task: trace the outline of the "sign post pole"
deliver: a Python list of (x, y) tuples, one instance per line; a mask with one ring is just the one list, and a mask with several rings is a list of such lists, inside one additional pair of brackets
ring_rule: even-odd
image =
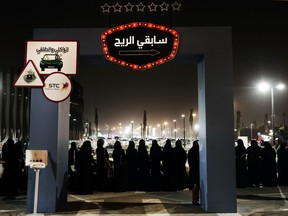
[[(37, 213), (38, 194), (39, 180), (39, 176), (40, 170), (39, 168), (35, 168), (34, 170), (36, 174), (35, 181), (35, 185), (34, 200), (34, 207), (33, 214), (36, 215), (40, 215), (38, 214)], [(43, 215), (45, 214), (40, 214)]]
[(35, 172), (35, 180), (34, 199), (33, 213), (26, 216), (43, 216), (46, 214), (41, 213), (37, 213), (38, 204), (38, 200), (39, 182), (39, 177), (40, 169), (42, 169), (46, 167), (47, 163), (47, 159), (48, 151), (46, 150), (26, 150), (26, 158), (25, 163), (27, 167), (28, 165), (31, 169), (33, 168)]
[[(42, 213), (37, 213), (38, 197), (39, 180), (40, 167), (34, 167), (35, 175), (35, 184), (34, 199), (34, 204), (33, 213), (31, 214), (25, 215), (28, 216), (42, 216), (46, 215)], [(33, 165), (29, 166), (32, 168), (33, 168)]]

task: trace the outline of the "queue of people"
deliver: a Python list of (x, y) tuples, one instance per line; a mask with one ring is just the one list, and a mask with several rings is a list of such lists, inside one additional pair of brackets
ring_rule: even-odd
[[(167, 139), (163, 148), (158, 144), (157, 140), (153, 140), (151, 148), (149, 148), (144, 139), (139, 140), (138, 149), (135, 142), (130, 140), (127, 149), (124, 150), (120, 141), (115, 142), (112, 154), (109, 156), (107, 149), (105, 148), (103, 139), (98, 139), (95, 151), (92, 146), (90, 140), (85, 140), (79, 149), (74, 141), (72, 142), (68, 151), (68, 189), (79, 194), (91, 194), (95, 191), (168, 191), (175, 191), (187, 189), (193, 189), (196, 185), (199, 191), (199, 151), (198, 140), (193, 142), (193, 146), (187, 153), (182, 146), (181, 140), (177, 140), (173, 148), (171, 144), (171, 140)], [(27, 171), (25, 165), (25, 153), (23, 149), (23, 144), (19, 141), (16, 142), (12, 139), (8, 139), (2, 147), (2, 162), (4, 162), (4, 172), (1, 178), (1, 194), (5, 194), (5, 199), (16, 199), (16, 198), (27, 183)], [(188, 161), (189, 167), (186, 166)]]
[(246, 148), (242, 139), (238, 139), (235, 147), (236, 177), (236, 184), (238, 188), (245, 187), (255, 186), (260, 187), (275, 187), (279, 185), (282, 186), (288, 186), (288, 147), (287, 143), (281, 143), (279, 148), (275, 149), (268, 141), (263, 141), (259, 143), (255, 140), (251, 140), (250, 146)]
[(21, 141), (14, 142), (14, 140), (10, 138), (3, 144), (2, 149), (2, 157), (1, 161), (3, 162), (3, 167), (4, 167), (2, 176), (1, 181), (1, 190), (0, 192), (4, 195), (4, 199), (9, 199), (11, 200), (16, 199), (20, 192), (25, 189), (25, 186), (27, 174), (25, 168), (25, 156), (23, 148), (23, 145)]
[[(69, 166), (75, 164), (75, 171), (71, 171), (76, 176), (70, 177), (70, 185), (73, 184), (72, 188), (76, 193), (83, 194), (90, 194), (94, 191), (146, 191), (175, 191), (187, 189), (192, 189), (195, 185), (199, 190), (199, 149), (198, 140), (194, 141), (191, 150), (188, 154), (183, 147), (180, 139), (176, 141), (175, 147), (172, 147), (170, 139), (167, 139), (163, 148), (159, 145), (157, 140), (153, 140), (149, 150), (144, 139), (141, 139), (137, 149), (135, 142), (130, 140), (126, 150), (123, 149), (120, 141), (116, 141), (110, 159), (108, 154), (107, 149), (103, 147), (104, 143), (104, 139), (98, 139), (96, 150), (96, 159), (93, 159), (92, 153), (93, 149), (89, 140), (84, 141), (79, 151), (75, 154), (69, 153), (69, 157), (76, 158), (73, 164), (69, 162)], [(190, 167), (186, 170), (186, 161)]]
[[(72, 142), (68, 152), (68, 158), (69, 190), (81, 194), (91, 194), (95, 191), (175, 191), (189, 189), (195, 194), (199, 194), (200, 187), (199, 162), (199, 145), (198, 140), (194, 141), (192, 147), (186, 152), (182, 145), (181, 140), (177, 140), (173, 148), (171, 142), (168, 138), (163, 147), (159, 146), (157, 140), (153, 140), (149, 150), (144, 139), (139, 140), (138, 149), (135, 142), (130, 139), (127, 149), (124, 150), (120, 141), (115, 141), (113, 151), (110, 158), (107, 150), (104, 146), (104, 139), (98, 139), (96, 150), (92, 148), (91, 141), (85, 140), (79, 150), (74, 142)], [(288, 144), (285, 142), (281, 143), (277, 149), (266, 141), (259, 143), (255, 140), (251, 140), (250, 146), (246, 148), (242, 139), (238, 139), (235, 147), (236, 181), (237, 188), (254, 186), (261, 187), (288, 186)], [(5, 194), (5, 199), (15, 199), (25, 184), (25, 155), (23, 149), (23, 145), (20, 141), (14, 142), (13, 139), (8, 139), (2, 147), (2, 162), (4, 162), (4, 172), (1, 179), (2, 189), (0, 192)], [(188, 161), (188, 170), (186, 165)]]

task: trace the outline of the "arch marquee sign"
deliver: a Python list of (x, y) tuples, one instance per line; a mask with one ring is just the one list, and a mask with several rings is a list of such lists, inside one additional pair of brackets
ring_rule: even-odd
[(174, 58), (177, 52), (179, 41), (179, 35), (177, 31), (167, 27), (155, 24), (144, 22), (135, 22), (133, 23), (125, 24), (120, 26), (114, 27), (102, 33), (101, 38), (105, 57), (111, 62), (137, 70), (145, 70), (164, 63)]

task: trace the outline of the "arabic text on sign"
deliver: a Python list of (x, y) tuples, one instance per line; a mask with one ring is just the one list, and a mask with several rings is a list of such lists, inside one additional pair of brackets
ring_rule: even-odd
[[(149, 45), (153, 46), (155, 44), (167, 44), (167, 37), (166, 37), (162, 39), (157, 40), (156, 36), (154, 35), (153, 37), (147, 36), (145, 36), (145, 40), (144, 41), (136, 40), (136, 43), (139, 49), (143, 49), (141, 48), (145, 45)], [(122, 40), (119, 38), (115, 38), (116, 43), (115, 41), (114, 46), (116, 47), (126, 47), (130, 45), (130, 44), (132, 45), (136, 44), (133, 42), (135, 41), (134, 36), (130, 36), (127, 38), (122, 38)]]

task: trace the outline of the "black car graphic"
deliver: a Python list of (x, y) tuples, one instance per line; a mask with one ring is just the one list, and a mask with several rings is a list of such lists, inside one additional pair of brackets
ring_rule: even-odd
[(57, 54), (45, 54), (41, 59), (40, 63), (41, 71), (44, 71), (46, 67), (47, 68), (57, 68), (58, 71), (62, 71), (61, 70), (63, 66), (63, 62), (61, 57)]

